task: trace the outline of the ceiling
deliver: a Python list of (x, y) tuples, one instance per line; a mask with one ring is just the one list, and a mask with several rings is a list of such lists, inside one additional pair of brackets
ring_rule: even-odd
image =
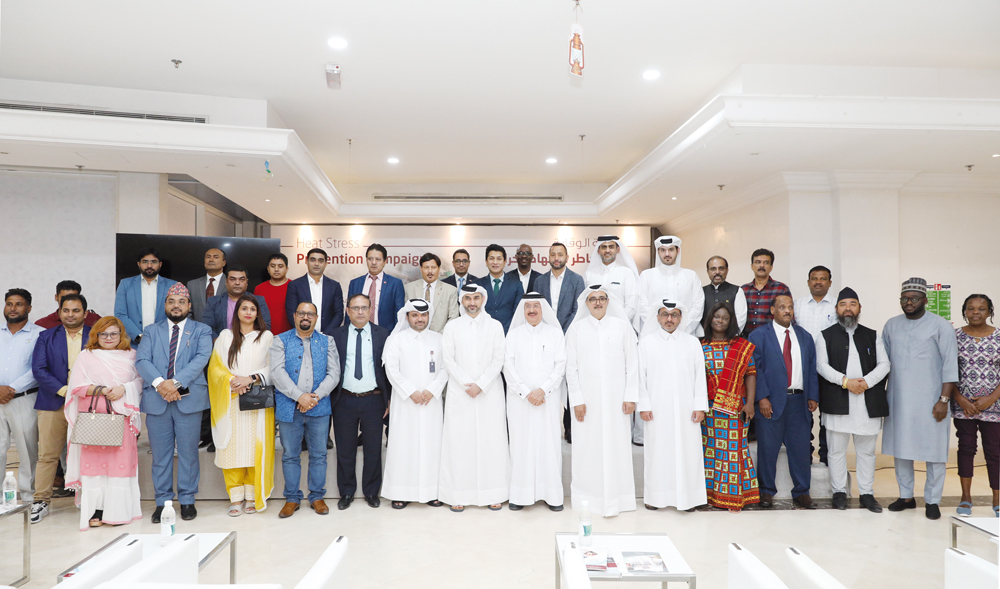
[[(311, 185), (397, 185), (416, 192), (421, 184), (511, 185), (616, 184), (696, 112), (733, 71), (747, 63), (1000, 70), (1000, 4), (994, 0), (896, 0), (823, 3), (780, 0), (754, 4), (743, 1), (582, 0), (580, 19), (585, 31), (586, 67), (583, 81), (567, 75), (567, 40), (574, 13), (572, 0), (541, 0), (405, 2), (401, 0), (266, 2), (259, 0), (174, 1), (168, 4), (114, 0), (90, 3), (66, 0), (4, 0), (0, 15), (0, 77), (121, 88), (265, 100), (297, 135), (326, 178)], [(782, 129), (727, 131), (724, 141), (684, 156), (682, 165), (667, 166), (598, 219), (662, 220), (709, 203), (718, 183), (737, 191), (779, 170), (894, 169), (951, 172), (987, 151), (999, 151), (996, 133), (893, 133)], [(258, 178), (225, 191), (226, 166), (256, 169), (258, 160), (204, 156), (206, 173), (167, 154), (152, 168), (195, 176), (265, 220), (295, 222), (301, 217), (364, 220), (394, 217), (362, 205), (332, 213), (323, 197), (265, 206), (264, 199), (241, 201), (260, 189)], [(323, 66), (335, 62), (343, 67), (343, 87), (337, 91), (326, 87)], [(329, 36), (344, 37), (350, 45), (340, 52), (326, 46)], [(975, 173), (1000, 173), (997, 162), (986, 162)], [(663, 73), (657, 81), (642, 79), (647, 68)], [(570, 212), (547, 215), (568, 220), (585, 219)], [(484, 209), (457, 209), (468, 219)]]

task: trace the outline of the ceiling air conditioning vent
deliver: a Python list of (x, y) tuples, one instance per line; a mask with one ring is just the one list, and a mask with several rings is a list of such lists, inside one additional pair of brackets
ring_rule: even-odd
[(126, 118), (194, 123), (207, 123), (206, 117), (181, 116), (133, 112), (113, 111), (88, 108), (69, 107), (0, 102), (0, 108), (4, 109), (60, 113), (82, 115)]
[(433, 194), (374, 194), (372, 200), (390, 202), (562, 202), (564, 198), (562, 195), (455, 195)]

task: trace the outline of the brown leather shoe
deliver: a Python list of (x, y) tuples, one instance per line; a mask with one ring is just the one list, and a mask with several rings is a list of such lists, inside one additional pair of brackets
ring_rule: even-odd
[(327, 515), (330, 511), (324, 500), (320, 499), (313, 502), (311, 504), (312, 509), (319, 515)]
[(773, 496), (764, 492), (760, 493), (759, 506), (765, 509), (769, 509), (773, 508)]
[(812, 510), (817, 508), (817, 504), (813, 501), (808, 493), (795, 497), (792, 502), (797, 506), (804, 509), (808, 509)]
[(287, 518), (292, 516), (294, 512), (300, 508), (300, 504), (297, 502), (286, 502), (282, 509), (279, 512), (279, 518)]

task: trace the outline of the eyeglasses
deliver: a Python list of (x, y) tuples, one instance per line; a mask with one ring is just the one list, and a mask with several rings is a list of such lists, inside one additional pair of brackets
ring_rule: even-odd
[(900, 296), (900, 302), (904, 304), (907, 303), (918, 303), (925, 297), (921, 295), (922, 296), (916, 296), (910, 297)]
[(120, 332), (100, 332), (96, 334), (98, 338), (109, 339), (113, 339), (117, 338), (121, 335)]
[(297, 317), (304, 318), (313, 318), (317, 317), (317, 313), (313, 312), (296, 312), (293, 314)]
[(533, 256), (533, 253), (529, 252), (518, 252), (514, 255), (517, 257), (528, 257)]
[(351, 306), (353, 307), (349, 307), (349, 310), (357, 312), (366, 312), (368, 311), (370, 307), (366, 306)]
[(600, 303), (605, 303), (609, 301), (608, 297), (598, 297), (596, 298), (588, 298), (587, 301), (589, 303), (597, 302)]

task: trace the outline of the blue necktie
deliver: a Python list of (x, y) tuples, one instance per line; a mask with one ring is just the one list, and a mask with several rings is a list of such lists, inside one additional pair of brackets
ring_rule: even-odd
[(493, 279), (494, 285), (494, 295), (498, 297), (500, 290), (500, 286), (501, 280), (499, 279)]
[(355, 328), (357, 332), (355, 355), (355, 363), (354, 378), (359, 381), (363, 378), (362, 359), (362, 338), (363, 328)]
[(175, 374), (175, 358), (179, 337), (179, 326), (174, 324), (172, 334), (169, 346), (169, 358), (166, 376), (167, 379), (172, 379)]

